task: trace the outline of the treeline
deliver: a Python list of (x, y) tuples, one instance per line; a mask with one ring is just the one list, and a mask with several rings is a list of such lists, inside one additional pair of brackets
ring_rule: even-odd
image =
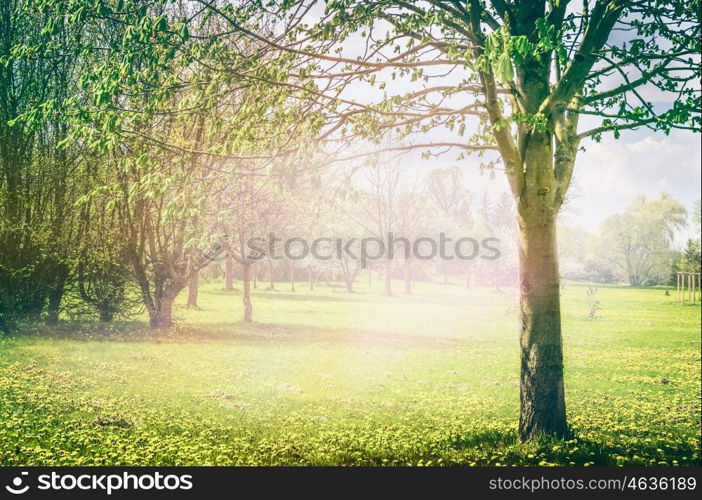
[[(200, 271), (225, 257), (228, 268), (237, 267), (243, 279), (243, 319), (254, 319), (250, 288), (266, 265), (268, 281), (275, 281), (274, 265), (248, 247), (248, 240), (275, 231), (280, 237), (310, 239), (320, 236), (354, 238), (395, 236), (439, 240), (440, 234), (500, 239), (500, 258), (494, 261), (403, 258), (374, 260), (370, 265), (384, 281), (385, 294), (394, 294), (392, 277), (404, 279), (404, 293), (413, 293), (413, 282), (434, 272), (496, 287), (514, 284), (518, 263), (516, 220), (520, 218), (513, 193), (494, 200), (465, 191), (458, 167), (438, 169), (413, 184), (394, 159), (379, 151), (439, 150), (465, 145), (462, 151), (488, 155), (480, 168), (495, 168), (492, 130), (505, 130), (501, 118), (492, 124), (480, 111), (484, 98), (465, 108), (438, 107), (426, 93), (449, 97), (460, 92), (479, 93), (485, 90), (470, 79), (457, 87), (438, 85), (424, 89), (430, 77), (422, 71), (423, 44), (413, 45), (428, 33), (406, 25), (396, 35), (414, 40), (403, 50), (393, 37), (370, 44), (401, 53), (379, 65), (393, 71), (386, 82), (375, 81), (379, 63), (329, 55), (351, 34), (375, 18), (362, 5), (353, 11), (360, 24), (349, 22), (343, 3), (330, 3), (322, 25), (305, 25), (315, 15), (307, 4), (283, 2), (276, 17), (257, 2), (192, 2), (184, 0), (6, 0), (0, 3), (0, 331), (15, 331), (24, 320), (56, 324), (62, 314), (97, 317), (104, 321), (145, 309), (153, 328), (171, 327), (173, 302), (187, 287), (194, 296)], [(621, 219), (607, 224), (606, 248), (592, 261), (614, 276), (626, 275), (633, 285), (652, 280), (648, 255), (661, 256), (680, 215), (673, 210), (668, 219), (654, 223), (656, 243), (636, 246), (642, 264), (621, 269), (631, 247), (620, 236), (623, 229), (646, 227)], [(312, 283), (325, 273), (343, 281), (350, 293), (362, 268), (360, 260), (341, 257), (329, 261), (309, 260), (277, 263), (291, 275), (302, 270)], [(386, 96), (373, 106), (350, 100), (348, 89), (358, 80), (383, 93), (395, 77), (411, 80), (413, 92)], [(437, 127), (456, 132), (459, 142), (399, 144)], [(680, 116), (654, 120), (660, 124), (685, 123), (695, 104), (691, 101), (675, 107)], [(456, 59), (461, 43), (453, 41), (444, 63), (466, 71), (477, 66)], [(632, 217), (651, 217), (660, 210), (634, 207)], [(476, 132), (466, 132), (466, 117), (480, 118)], [(542, 226), (537, 216), (532, 221), (530, 236), (538, 237)], [(513, 68), (507, 53), (498, 58), (504, 71)], [(444, 22), (439, 15), (422, 18), (422, 23)], [(590, 131), (598, 137), (611, 126)], [(558, 191), (536, 190), (528, 196)], [(571, 145), (568, 159), (578, 147)]]
[[(485, 197), (480, 201), (462, 188), (458, 167), (433, 171), (420, 186), (409, 187), (397, 163), (383, 157), (330, 167), (329, 154), (314, 139), (320, 137), (325, 103), (317, 102), (316, 83), (307, 77), (306, 63), (293, 53), (257, 41), (256, 32), (271, 36), (272, 28), (258, 23), (240, 32), (227, 32), (231, 15), (246, 26), (246, 7), (224, 6), (218, 16), (205, 15), (189, 2), (100, 2), (88, 9), (75, 2), (54, 0), (7, 0), (0, 8), (0, 331), (14, 331), (26, 320), (56, 324), (61, 314), (109, 321), (146, 309), (152, 328), (170, 328), (174, 300), (188, 287), (195, 303), (199, 272), (214, 261), (225, 262), (230, 276), (235, 266), (243, 279), (243, 319), (252, 320), (251, 286), (266, 268), (270, 288), (275, 286), (274, 263), (251, 252), (246, 241), (274, 230), (280, 237), (382, 237), (390, 232), (406, 237), (433, 236), (444, 230), (457, 236), (500, 236), (514, 248), (513, 205), (508, 196), (494, 202)], [(516, 259), (513, 251), (511, 260), (479, 264), (412, 259), (382, 260), (369, 264), (385, 282), (385, 293), (393, 294), (391, 277), (403, 277), (405, 293), (412, 293), (414, 280), (431, 273), (459, 274), (469, 286), (472, 277), (496, 285), (513, 279)], [(295, 270), (304, 271), (311, 286), (324, 275), (342, 280), (350, 293), (362, 268), (360, 261), (341, 257), (328, 262), (313, 259), (281, 263), (293, 282)], [(344, 181), (363, 171), (366, 181)]]

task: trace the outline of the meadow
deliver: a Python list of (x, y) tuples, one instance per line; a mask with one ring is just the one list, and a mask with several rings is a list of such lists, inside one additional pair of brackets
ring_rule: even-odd
[(0, 339), (0, 465), (664, 465), (700, 465), (700, 306), (680, 306), (662, 289), (596, 285), (601, 309), (591, 319), (587, 284), (567, 283), (562, 290), (567, 410), (573, 436), (566, 440), (541, 439), (522, 445), (517, 438), (519, 408), (517, 295), (514, 289), (466, 288), (461, 284), (417, 283), (414, 296), (401, 295), (402, 283), (396, 283), (397, 297), (383, 297), (380, 282), (369, 285), (361, 276), (356, 293), (350, 295), (334, 284), (321, 284), (311, 291), (302, 283), (294, 294), (284, 282), (275, 290), (254, 290), (254, 324), (241, 323), (241, 292), (225, 293), (220, 282), (202, 284), (198, 309), (187, 309), (181, 296), (175, 314), (178, 326), (168, 334), (151, 332), (140, 319), (107, 327), (95, 323), (63, 321), (58, 327), (34, 327)]

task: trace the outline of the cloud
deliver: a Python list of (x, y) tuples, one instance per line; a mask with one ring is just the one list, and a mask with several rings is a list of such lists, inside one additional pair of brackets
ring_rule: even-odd
[(574, 197), (570, 209), (578, 213), (578, 222), (591, 230), (596, 230), (601, 222), (610, 215), (620, 211), (639, 193), (655, 198), (662, 192), (667, 192), (679, 200), (687, 207), (691, 207), (694, 201), (700, 197), (700, 166), (701, 160), (699, 135), (683, 131), (676, 131), (667, 136), (646, 131), (639, 131), (617, 140), (606, 136), (600, 143), (590, 142), (585, 145), (586, 150), (579, 154), (574, 173)]

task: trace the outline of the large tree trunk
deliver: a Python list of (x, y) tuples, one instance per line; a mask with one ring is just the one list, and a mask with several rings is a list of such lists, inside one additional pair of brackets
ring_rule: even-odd
[(197, 304), (199, 288), (199, 271), (193, 271), (189, 277), (188, 288), (188, 295), (187, 308), (196, 308)]
[(150, 323), (151, 328), (166, 330), (171, 328), (173, 324), (172, 317), (172, 306), (174, 298), (170, 293), (165, 293), (155, 301), (154, 308), (149, 309)]
[(520, 215), (520, 278), (521, 300), (521, 369), (520, 392), (521, 408), (519, 430), (521, 440), (527, 440), (542, 434), (564, 437), (567, 432), (563, 375), (563, 360), (560, 313), (559, 276), (556, 237), (556, 215), (554, 210), (543, 208), (534, 203), (528, 208), (522, 208)]
[(231, 256), (227, 255), (225, 262), (225, 292), (232, 292), (234, 288), (233, 287), (234, 273), (233, 264), (233, 260)]
[(246, 262), (242, 264), (243, 274), (243, 299), (244, 315), (243, 320), (246, 322), (252, 322), (252, 312), (251, 289), (251, 263)]
[(405, 294), (411, 295), (413, 293), (412, 288), (412, 272), (410, 264), (406, 264), (403, 270), (404, 274), (405, 286)]

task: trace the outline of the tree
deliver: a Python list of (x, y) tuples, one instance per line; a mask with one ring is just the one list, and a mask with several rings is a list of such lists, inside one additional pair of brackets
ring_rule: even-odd
[[(389, 146), (394, 151), (419, 149), (436, 152), (451, 147), (470, 153), (496, 151), (515, 200), (520, 236), (521, 335), (520, 436), (525, 440), (543, 433), (561, 436), (567, 434), (556, 234), (556, 218), (570, 184), (577, 154), (586, 139), (642, 127), (667, 132), (674, 128), (700, 130), (699, 64), (695, 61), (700, 49), (699, 1), (673, 0), (669, 2), (609, 0), (519, 2), (470, 0), (464, 3), (436, 0), (420, 3), (384, 0), (328, 2), (325, 13), (308, 29), (290, 19), (307, 13), (301, 2), (286, 2), (278, 15), (295, 28), (285, 37), (251, 37), (320, 62), (317, 76), (327, 86), (314, 94), (318, 102), (329, 104), (327, 136), (337, 132), (337, 148), (363, 138), (376, 142), (389, 132), (426, 137), (428, 131), (441, 127), (456, 132), (451, 140), (439, 139)], [(345, 57), (334, 52), (349, 37), (364, 34), (367, 48), (360, 56)], [(673, 97), (668, 108), (653, 105), (638, 91), (647, 85)], [(383, 96), (363, 101), (354, 93), (352, 82), (380, 86)], [(225, 18), (232, 28), (246, 30), (234, 16), (203, 0), (199, 3)], [(388, 78), (401, 79), (413, 90), (393, 94), (386, 86)], [(579, 129), (582, 114), (599, 121), (591, 129)], [(466, 137), (466, 125), (474, 126)]]
[(699, 240), (688, 239), (683, 254), (677, 264), (676, 268), (677, 271), (699, 273), (701, 267), (702, 255)]
[[(359, 207), (364, 215), (363, 219), (368, 222), (362, 225), (372, 235), (382, 241), (386, 241), (389, 234), (396, 230), (398, 214), (397, 207), (400, 185), (400, 163), (388, 154), (375, 156), (364, 171), (368, 186), (366, 190), (361, 190)], [(386, 296), (392, 296), (392, 264), (391, 249), (387, 248), (384, 257), (384, 292)]]
[[(443, 216), (454, 224), (450, 224), (463, 234), (473, 227), (475, 222), (472, 212), (473, 194), (462, 186), (462, 170), (457, 166), (435, 169), (430, 172), (427, 179), (428, 188), (431, 198), (438, 207)], [(467, 259), (464, 263), (465, 281), (466, 287), (470, 287), (471, 261)], [(444, 261), (444, 267), (448, 267)]]
[[(429, 235), (431, 226), (430, 222), (432, 215), (428, 201), (429, 199), (426, 192), (419, 189), (419, 187), (410, 185), (411, 186), (402, 186), (394, 205), (396, 213), (395, 220), (396, 231), (393, 235), (394, 240), (393, 257), (397, 255), (401, 258), (403, 276), (405, 283), (404, 294), (413, 295), (414, 277), (418, 261), (411, 248), (409, 252), (404, 249), (405, 244), (399, 240), (403, 238), (413, 246), (422, 237)], [(439, 228), (446, 232), (446, 226)], [(438, 241), (439, 234), (433, 234)], [(417, 250), (420, 250), (421, 245), (417, 245)]]
[[(458, 165), (446, 168), (438, 168), (430, 171), (427, 177), (427, 186), (429, 197), (438, 210), (438, 214), (443, 220), (440, 226), (461, 232), (466, 231), (473, 222), (470, 213), (471, 209), (472, 195), (462, 184), (462, 172)], [(448, 280), (448, 273), (451, 268), (450, 263), (442, 259), (440, 263), (441, 270), (444, 275), (444, 285)], [(470, 261), (464, 261), (466, 286), (470, 287)]]
[(590, 248), (595, 237), (583, 229), (579, 227), (559, 222), (558, 232), (559, 236), (558, 243), (558, 252), (560, 264), (561, 275), (565, 278), (578, 281), (600, 281), (590, 274), (588, 267), (592, 262)]
[(621, 213), (610, 217), (603, 223), (600, 237), (599, 252), (601, 260), (608, 262), (627, 279), (631, 286), (641, 286), (662, 275), (663, 270), (669, 268), (671, 248), (675, 230), (681, 228), (685, 223), (686, 210), (681, 204), (664, 193), (658, 199), (650, 201), (643, 196), (638, 197)]
[(188, 282), (188, 290), (187, 307), (192, 308), (196, 308), (198, 305), (199, 279), (200, 269), (191, 271)]
[(181, 291), (187, 286), (192, 274), (203, 268), (221, 252), (221, 246), (217, 245), (216, 233), (210, 230), (201, 207), (204, 194), (209, 191), (210, 183), (196, 181), (201, 172), (197, 164), (189, 162), (182, 162), (157, 149), (147, 148), (134, 158), (128, 157), (120, 160), (115, 167), (119, 174), (117, 182), (110, 187), (106, 194), (117, 209), (121, 233), (126, 243), (126, 256), (148, 313), (152, 328), (169, 329), (172, 325), (172, 309), (174, 301)]
[(493, 213), (493, 218), (495, 226), (495, 235), (499, 240), (500, 258), (492, 261), (496, 264), (497, 272), (497, 279), (499, 283), (511, 286), (516, 285), (518, 276), (518, 260), (519, 234), (516, 222), (514, 200), (507, 192), (502, 192), (494, 206)]
[(253, 305), (251, 297), (251, 286), (253, 266), (264, 258), (269, 248), (262, 230), (268, 227), (271, 221), (279, 216), (282, 197), (279, 188), (270, 177), (254, 175), (257, 172), (240, 167), (240, 176), (236, 182), (227, 183), (222, 192), (225, 212), (221, 224), (227, 239), (226, 246), (229, 256), (241, 266), (243, 291), (242, 300), (244, 322), (253, 322)]
[(234, 277), (234, 260), (228, 252), (227, 252), (225, 260), (225, 273), (224, 271), (225, 279), (225, 283), (224, 290), (227, 292), (232, 292), (234, 289), (233, 285)]

